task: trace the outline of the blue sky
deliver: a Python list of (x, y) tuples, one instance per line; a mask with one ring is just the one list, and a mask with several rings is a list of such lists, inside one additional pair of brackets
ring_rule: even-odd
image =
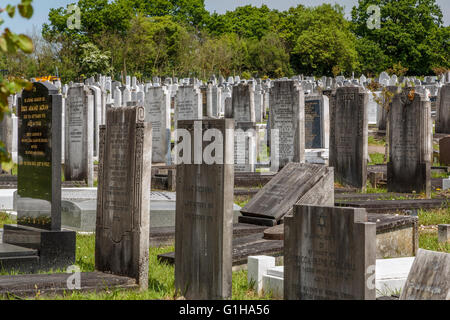
[[(265, 4), (274, 9), (284, 10), (296, 5), (301, 4), (308, 6), (314, 6), (323, 3), (337, 3), (345, 7), (348, 14), (352, 7), (357, 4), (358, 0), (270, 0), (205, 0), (206, 8), (212, 12), (224, 13), (228, 10), (232, 10), (236, 7), (250, 4), (258, 6)], [(43, 23), (48, 22), (48, 15), (50, 8), (57, 8), (77, 1), (74, 0), (33, 0), (34, 11), (32, 19), (28, 20), (18, 17), (12, 20), (4, 12), (0, 16), (6, 21), (0, 28), (9, 27), (16, 32), (23, 33), (32, 31), (34, 27), (40, 29)], [(450, 26), (450, 0), (436, 0), (441, 7), (444, 17), (445, 24)], [(21, 0), (0, 0), (2, 7), (9, 3), (16, 4)]]

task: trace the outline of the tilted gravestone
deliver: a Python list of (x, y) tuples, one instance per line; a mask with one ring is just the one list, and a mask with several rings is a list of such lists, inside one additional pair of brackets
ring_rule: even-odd
[(404, 88), (403, 90), (399, 89), (395, 94), (390, 105), (389, 118), (390, 133), (389, 138), (389, 161), (387, 167), (387, 186), (389, 192), (401, 192), (410, 193), (414, 191), (419, 193), (424, 191), (430, 196), (431, 188), (431, 168), (432, 146), (432, 131), (431, 108), (430, 101), (425, 99), (422, 95), (415, 93), (414, 88)]
[(272, 146), (271, 151), (271, 161), (275, 162), (278, 157), (279, 167), (283, 168), (287, 163), (292, 162), (304, 163), (305, 159), (305, 100), (303, 91), (296, 81), (289, 80), (287, 81), (274, 81), (273, 86), (270, 90), (270, 136), (274, 135), (276, 130), (278, 130), (279, 143), (278, 147)]
[(305, 149), (316, 149), (329, 148), (329, 98), (324, 95), (309, 95), (305, 97)]
[(274, 225), (292, 211), (294, 204), (327, 205), (334, 206), (334, 178), (333, 169), (325, 166), (308, 164), (302, 164), (290, 162), (257, 193), (241, 211), (243, 217), (239, 217), (241, 222), (252, 222), (263, 224)]
[(170, 96), (166, 88), (167, 87), (150, 87), (146, 94), (144, 103), (146, 112), (146, 122), (150, 122), (152, 127), (152, 159), (153, 163), (163, 163), (170, 164), (171, 123), (170, 112)]
[[(231, 298), (232, 286), (232, 250), (233, 218), (234, 158), (233, 154), (234, 136), (234, 121), (230, 119), (218, 120), (209, 119), (201, 121), (179, 121), (179, 127), (188, 131), (192, 138), (192, 147), (189, 158), (183, 163), (177, 164), (177, 178), (175, 248), (175, 287), (186, 299), (226, 299)], [(198, 154), (203, 155), (202, 159), (197, 159)], [(210, 143), (212, 136), (215, 140)]]
[(94, 146), (94, 97), (88, 89), (81, 84), (70, 87), (68, 93), (68, 98), (66, 99), (65, 122), (65, 160), (64, 173), (66, 181), (86, 181), (89, 186), (93, 186), (94, 172), (93, 166)]
[(437, 252), (419, 249), (415, 258), (404, 287), (400, 296), (400, 300), (450, 300), (450, 254), (443, 252)]
[(450, 134), (450, 83), (448, 83), (443, 86), (440, 89), (437, 100), (436, 129), (436, 133), (445, 133)]
[(375, 282), (376, 250), (376, 223), (368, 223), (365, 209), (344, 208), (319, 206), (296, 205), (294, 209), (293, 215), (286, 216), (284, 226), (285, 230), (284, 249), (284, 300), (374, 300), (376, 295)]
[(185, 85), (179, 87), (175, 98), (175, 110), (174, 114), (175, 122), (175, 130), (177, 127), (177, 122), (180, 120), (195, 120), (202, 119), (203, 115), (204, 115), (202, 105), (202, 95), (200, 91), (197, 86), (191, 85)]
[(106, 126), (102, 126), (100, 130), (99, 166), (98, 181), (96, 233), (95, 252), (95, 266), (97, 270), (130, 277), (136, 279), (142, 289), (146, 289), (148, 285), (149, 231), (151, 172), (151, 125), (145, 122), (145, 109), (141, 107), (124, 107), (122, 108), (112, 108), (107, 111)]
[(368, 93), (361, 87), (340, 87), (332, 97), (330, 101), (330, 134), (329, 165), (335, 169), (335, 179), (342, 184), (365, 190), (367, 178), (368, 136), (368, 126), (367, 113)]
[(44, 270), (65, 268), (75, 262), (75, 247), (76, 235), (73, 231), (61, 231), (61, 125), (62, 97), (55, 86), (49, 83), (43, 83), (35, 82), (30, 90), (24, 90), (19, 100), (18, 111), (18, 186), (16, 203), (17, 213), (17, 225), (4, 225), (3, 243), (38, 250), (39, 260), (34, 270)]

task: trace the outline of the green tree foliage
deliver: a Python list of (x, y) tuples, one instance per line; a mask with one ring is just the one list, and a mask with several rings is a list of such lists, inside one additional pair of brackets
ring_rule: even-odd
[[(441, 10), (434, 0), (359, 0), (358, 6), (353, 8), (352, 13), (353, 28), (356, 35), (360, 38), (366, 39), (366, 44), (373, 47), (373, 44), (377, 44), (384, 54), (384, 58), (381, 63), (376, 69), (400, 63), (409, 69), (408, 73), (418, 75), (431, 73), (433, 67), (441, 66), (450, 67), (449, 28), (443, 26), (443, 15)], [(381, 10), (381, 21), (380, 28), (369, 28), (366, 23), (372, 12), (367, 12), (370, 5), (377, 5)], [(364, 44), (359, 46), (361, 54), (368, 50)], [(378, 49), (374, 57), (381, 53)], [(364, 65), (363, 69), (370, 66)]]
[[(0, 51), (2, 55), (22, 53), (29, 54), (33, 52), (34, 47), (31, 39), (27, 35), (13, 33), (9, 28), (5, 28), (3, 32), (0, 36)], [(9, 96), (18, 92), (24, 88), (30, 88), (30, 83), (24, 79), (11, 77), (6, 78), (0, 73), (0, 121), (4, 119), (5, 113), (8, 117), (11, 112), (8, 105), (8, 98)], [(0, 12), (6, 12), (10, 18), (14, 17), (17, 10), (21, 16), (28, 19), (33, 15), (33, 9), (31, 4), (32, 0), (21, 0), (21, 3), (16, 6), (12, 5), (8, 5), (4, 8), (0, 10)], [(7, 151), (3, 142), (0, 142), (0, 162), (10, 162), (10, 156)], [(0, 18), (0, 25), (4, 24), (4, 20)]]

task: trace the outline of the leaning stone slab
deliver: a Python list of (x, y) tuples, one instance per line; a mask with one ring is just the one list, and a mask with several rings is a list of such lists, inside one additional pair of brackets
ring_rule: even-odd
[(287, 214), (292, 211), (293, 205), (298, 204), (325, 205), (334, 205), (334, 179), (333, 168), (326, 167), (321, 165), (303, 164), (291, 162), (289, 163), (257, 193), (241, 211), (242, 214), (247, 217), (261, 218), (279, 221)]
[(150, 206), (149, 192), (151, 184), (151, 125), (145, 122), (145, 111), (143, 107), (126, 107), (109, 109), (106, 118), (106, 126), (101, 126), (100, 135), (99, 161), (96, 234), (95, 265), (97, 270), (135, 278), (142, 289), (146, 289), (148, 285), (149, 214)]
[(412, 267), (405, 285), (400, 296), (400, 300), (450, 300), (450, 253), (437, 252), (419, 249), (418, 253)]

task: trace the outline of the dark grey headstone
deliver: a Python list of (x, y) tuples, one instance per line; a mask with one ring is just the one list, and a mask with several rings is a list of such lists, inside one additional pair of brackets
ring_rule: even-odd
[(18, 217), (17, 221), (19, 225), (29, 226), (43, 229), (56, 230), (61, 230), (61, 119), (62, 97), (55, 86), (49, 83), (34, 82), (32, 90), (24, 90), (18, 106), (18, 196), (17, 205)]
[(335, 179), (342, 184), (358, 188), (364, 190), (366, 187), (367, 173), (368, 139), (368, 122), (367, 115), (368, 93), (361, 87), (340, 87), (332, 97), (330, 101), (330, 158), (329, 160), (330, 166), (335, 168)]
[(414, 88), (405, 88), (396, 92), (390, 105), (389, 118), (390, 133), (389, 142), (389, 161), (387, 167), (387, 176), (388, 180), (387, 184), (389, 192), (399, 192), (410, 193), (415, 190), (418, 193), (425, 191), (429, 196), (431, 191), (431, 168), (432, 146), (432, 131), (431, 108), (430, 101), (425, 99), (422, 95), (415, 93)]
[(292, 162), (288, 164), (257, 193), (241, 211), (244, 216), (271, 219), (278, 221), (282, 219), (285, 215), (291, 212), (295, 204), (324, 205), (334, 205), (334, 178), (333, 169), (325, 166), (308, 164), (301, 164)]
[(419, 249), (407, 279), (404, 287), (400, 296), (400, 300), (450, 300), (450, 253), (437, 252)]
[(237, 123), (242, 122), (255, 122), (255, 115), (254, 92), (254, 87), (250, 84), (246, 84), (240, 83), (237, 85), (233, 86), (232, 99), (232, 112), (229, 118), (233, 118)]
[(329, 148), (329, 98), (324, 95), (309, 95), (305, 97), (305, 149), (314, 149)]
[(436, 133), (445, 133), (450, 134), (450, 82), (441, 87), (437, 99), (437, 104), (436, 102), (437, 107), (436, 126)]
[(137, 280), (141, 288), (145, 289), (148, 285), (149, 234), (150, 196), (149, 192), (151, 184), (151, 125), (144, 122), (145, 116), (145, 111), (143, 107), (124, 107), (107, 110), (106, 125), (100, 128), (100, 136), (97, 208), (95, 262), (96, 270), (131, 277)]
[[(175, 252), (175, 287), (186, 299), (226, 299), (231, 298), (232, 288), (232, 257), (234, 169), (233, 162), (233, 137), (234, 121), (229, 119), (223, 120), (179, 121), (179, 127), (188, 130), (194, 138), (194, 126), (201, 128), (203, 135), (207, 129), (217, 129), (223, 136), (223, 143), (216, 146), (216, 156), (221, 149), (225, 164), (206, 164), (204, 156), (201, 164), (181, 164), (177, 166), (177, 186)], [(203, 142), (203, 152), (211, 144)], [(193, 148), (191, 162), (194, 163), (194, 150)]]
[(279, 141), (278, 146), (271, 146), (271, 161), (275, 163), (278, 156), (279, 166), (282, 169), (288, 162), (305, 162), (305, 99), (303, 90), (296, 81), (289, 80), (287, 81), (274, 81), (273, 86), (270, 90), (270, 114), (269, 118), (270, 124), (270, 137), (275, 135), (274, 130), (278, 130)]
[(294, 206), (293, 215), (285, 216), (284, 265), (284, 299), (289, 300), (374, 300), (376, 295), (375, 284), (376, 244), (376, 224), (367, 222), (367, 215), (365, 209), (309, 206)]

